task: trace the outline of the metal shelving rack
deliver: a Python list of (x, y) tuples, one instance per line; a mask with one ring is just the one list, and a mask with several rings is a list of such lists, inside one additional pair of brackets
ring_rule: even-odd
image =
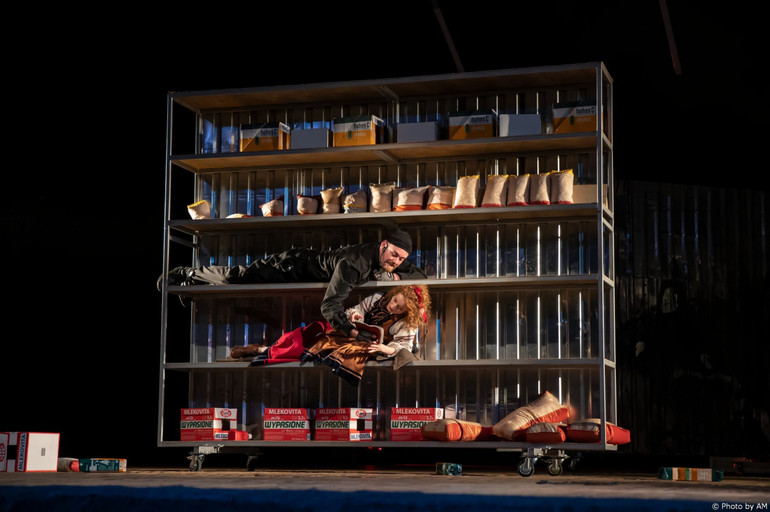
[[(387, 363), (369, 362), (361, 385), (356, 390), (322, 368), (285, 364), (263, 367), (223, 361), (234, 344), (267, 342), (317, 316), (324, 283), (179, 287), (163, 284), (158, 432), (158, 446), (191, 446), (191, 469), (199, 469), (205, 454), (230, 451), (254, 454), (266, 446), (385, 446), (399, 448), (485, 448), (523, 453), (518, 472), (528, 476), (538, 458), (548, 459), (550, 474), (560, 474), (566, 451), (614, 450), (602, 430), (600, 443), (563, 443), (552, 446), (497, 441), (462, 443), (388, 441), (385, 411), (394, 406), (452, 407), (461, 418), (491, 425), (547, 388), (584, 417), (599, 417), (603, 423), (617, 421), (615, 343), (612, 79), (602, 63), (582, 64), (389, 79), (169, 94), (163, 264), (246, 264), (253, 258), (293, 246), (321, 247), (378, 240), (381, 220), (394, 220), (412, 235), (416, 248), (410, 258), (427, 270), (434, 305), (433, 322), (421, 340), (422, 360), (396, 371)], [(450, 140), (241, 153), (225, 138), (243, 121), (281, 121), (290, 125), (327, 126), (331, 116), (373, 114), (386, 120), (391, 129), (417, 109), (429, 115), (467, 107), (539, 113), (544, 121), (542, 134), (454, 141)], [(569, 168), (575, 170), (576, 184), (591, 192), (586, 203), (451, 210), (298, 216), (291, 198), (341, 184), (347, 194), (372, 183), (395, 181), (400, 186), (453, 184), (463, 175), (514, 174), (545, 172)], [(360, 443), (262, 441), (259, 434), (263, 407), (374, 407), (376, 440)], [(240, 427), (254, 433), (250, 441), (181, 442), (174, 427), (180, 410), (167, 407), (168, 394), (186, 380), (187, 407), (238, 407)], [(550, 105), (579, 98), (599, 106), (595, 132), (549, 133)], [(210, 200), (215, 218), (195, 221), (185, 218), (185, 205), (201, 199)], [(282, 195), (286, 198), (284, 217), (261, 218), (258, 204)], [(197, 141), (193, 151), (178, 153), (171, 146), (181, 132)], [(174, 294), (188, 302), (184, 323), (169, 313)], [(354, 291), (351, 302), (389, 284), (374, 281)], [(193, 175), (193, 190), (177, 190), (176, 174)], [(233, 213), (247, 213), (253, 217), (224, 218)]]

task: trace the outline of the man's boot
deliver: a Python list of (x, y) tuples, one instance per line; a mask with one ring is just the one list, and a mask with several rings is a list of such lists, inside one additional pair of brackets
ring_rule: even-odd
[[(190, 273), (193, 269), (189, 267), (178, 266), (168, 272), (168, 283), (170, 286), (190, 284)], [(157, 281), (157, 287), (158, 291), (161, 291), (164, 276), (162, 274)]]
[(255, 357), (268, 348), (261, 345), (255, 344), (244, 346), (237, 346), (232, 348), (230, 352), (230, 357), (234, 359), (238, 359), (248, 357)]

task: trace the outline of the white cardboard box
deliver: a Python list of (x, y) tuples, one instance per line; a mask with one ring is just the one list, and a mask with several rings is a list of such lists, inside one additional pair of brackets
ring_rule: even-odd
[(57, 472), (60, 433), (24, 432), (0, 432), (0, 472)]
[(237, 416), (237, 409), (233, 408), (185, 408), (181, 410), (180, 433), (180, 440), (187, 441), (227, 440), (229, 435), (229, 431), (236, 428)]
[(418, 441), (422, 440), (421, 426), (444, 418), (444, 408), (392, 407), (390, 415), (390, 441)]
[(330, 130), (327, 128), (314, 128), (312, 129), (295, 129), (291, 131), (291, 139), (290, 148), (293, 149), (320, 148), (330, 147)]
[(311, 437), (310, 421), (311, 411), (305, 408), (265, 408), (263, 423), (263, 440), (268, 441), (308, 441)]
[(500, 114), (499, 119), (499, 137), (523, 135), (533, 135), (541, 133), (541, 118), (539, 114)]
[(397, 142), (401, 143), (410, 142), (425, 142), (438, 140), (439, 134), (439, 128), (437, 123), (432, 121), (423, 122), (401, 123), (397, 125)]
[(373, 437), (373, 409), (369, 408), (317, 408), (316, 412), (315, 427), (315, 440), (320, 441), (371, 441)]

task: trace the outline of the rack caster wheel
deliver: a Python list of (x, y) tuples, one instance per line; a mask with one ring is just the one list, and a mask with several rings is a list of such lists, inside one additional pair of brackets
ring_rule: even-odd
[(254, 471), (257, 469), (258, 465), (258, 455), (248, 455), (247, 460), (246, 467), (247, 471)]
[(204, 459), (204, 455), (200, 454), (198, 455), (192, 455), (187, 458), (190, 459), (189, 468), (190, 472), (196, 472), (201, 470), (203, 463)]
[(562, 461), (559, 459), (551, 459), (548, 463), (548, 473), (552, 476), (559, 476), (562, 472)]
[(534, 472), (534, 467), (535, 459), (528, 457), (523, 457), (521, 461), (519, 462), (518, 467), (518, 473), (523, 477), (527, 477), (531, 476)]

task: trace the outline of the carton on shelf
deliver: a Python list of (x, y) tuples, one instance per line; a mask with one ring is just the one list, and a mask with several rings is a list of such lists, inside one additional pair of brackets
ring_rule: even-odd
[(188, 441), (228, 440), (229, 436), (229, 431), (236, 429), (237, 409), (231, 408), (185, 408), (181, 410), (181, 416), (180, 427), (181, 433), (180, 440)]
[(340, 147), (349, 146), (372, 145), (384, 142), (385, 126), (385, 122), (381, 119), (372, 115), (340, 118), (335, 119), (332, 126), (333, 136), (333, 147)]
[(441, 408), (391, 407), (390, 424), (390, 441), (418, 441), (422, 440), (421, 427), (426, 424), (438, 420), (443, 419), (445, 411)]
[(0, 472), (56, 472), (58, 465), (58, 456), (60, 433), (27, 432), (0, 432)]
[(265, 408), (263, 423), (263, 440), (268, 441), (307, 441), (311, 439), (310, 420), (310, 410), (303, 408)]
[(427, 121), (423, 122), (413, 122), (399, 123), (397, 126), (396, 138), (398, 143), (415, 142), (427, 142), (439, 140), (439, 125), (434, 121)]
[(459, 140), (494, 137), (496, 135), (497, 119), (496, 113), (492, 110), (458, 111), (449, 114), (449, 125), (448, 129), (449, 139), (454, 140)]
[(500, 114), (499, 119), (499, 137), (527, 135), (534, 135), (541, 134), (541, 116), (538, 114)]
[(293, 129), (291, 132), (291, 149), (324, 148), (329, 147), (330, 141), (330, 130), (327, 128), (309, 128), (307, 129)]
[(251, 124), (245, 124), (241, 125), (241, 129), (240, 152), (246, 152), (284, 150), (289, 148), (290, 142), (290, 130), (287, 124), (279, 122), (273, 123)]
[[(596, 203), (597, 199), (597, 184), (583, 184), (581, 185), (573, 185), (573, 203), (577, 204), (580, 203)], [(603, 202), (605, 206), (608, 206), (607, 193), (608, 195), (607, 185), (603, 185)]]
[(568, 103), (558, 103), (553, 105), (553, 133), (593, 132), (597, 130), (597, 109), (596, 105), (584, 105), (579, 103), (572, 102)]
[(316, 410), (315, 429), (315, 441), (369, 441), (373, 439), (373, 423), (372, 419), (373, 409), (369, 408), (320, 408)]

